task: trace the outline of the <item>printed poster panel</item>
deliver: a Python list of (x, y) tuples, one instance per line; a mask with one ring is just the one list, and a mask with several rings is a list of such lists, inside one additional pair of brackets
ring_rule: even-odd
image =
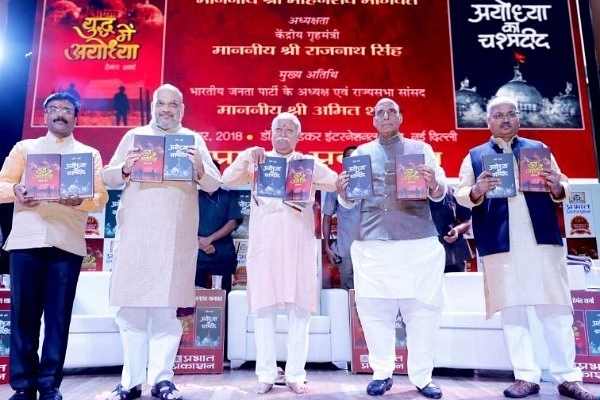
[[(564, 172), (571, 178), (593, 178), (597, 176), (576, 0), (531, 0), (527, 2), (487, 0), (379, 1), (242, 0), (226, 4), (212, 0), (128, 0), (105, 2), (39, 0), (30, 82), (25, 114), (24, 139), (44, 135), (42, 100), (53, 91), (69, 90), (81, 97), (83, 108), (77, 126), (77, 138), (98, 149), (107, 161), (127, 128), (147, 123), (152, 91), (161, 83), (172, 83), (182, 91), (186, 108), (183, 124), (203, 135), (214, 158), (226, 167), (242, 150), (254, 146), (270, 147), (270, 121), (281, 111), (293, 112), (301, 119), (303, 133), (297, 150), (314, 155), (340, 172), (343, 148), (350, 144), (360, 144), (374, 139), (373, 107), (380, 98), (391, 97), (402, 106), (404, 136), (432, 144), (448, 176), (456, 177), (462, 160), (470, 148), (488, 140), (490, 134), (483, 120), (483, 105), (494, 96), (507, 93), (517, 99), (525, 136), (544, 141), (552, 150)], [(130, 103), (126, 124), (116, 110), (121, 86)], [(393, 15), (393, 28), (381, 30), (381, 23)]]
[(566, 238), (586, 237), (591, 238), (596, 236), (594, 228), (594, 223), (595, 219), (592, 201), (593, 199), (591, 190), (582, 190), (572, 189), (568, 198), (563, 201), (563, 209), (565, 224)]
[(9, 379), (9, 369), (8, 367), (9, 363), (10, 343), (11, 325), (10, 318), (10, 290), (2, 288), (0, 291), (0, 384), (7, 384)]
[(578, 290), (576, 291), (571, 291), (572, 300), (574, 309), (574, 320), (573, 329), (575, 338), (576, 350), (576, 365), (583, 371), (583, 382), (600, 383), (600, 290)]
[(226, 295), (224, 290), (208, 289), (196, 289), (196, 306), (191, 308), (179, 308), (177, 312), (178, 317), (182, 324), (183, 332), (173, 371), (177, 374), (222, 373), (224, 356), (224, 323)]

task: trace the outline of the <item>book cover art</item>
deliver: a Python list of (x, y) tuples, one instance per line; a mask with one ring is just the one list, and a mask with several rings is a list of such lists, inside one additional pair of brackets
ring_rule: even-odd
[(187, 151), (189, 147), (194, 145), (195, 139), (193, 135), (183, 134), (166, 134), (165, 140), (164, 169), (163, 180), (192, 180), (193, 176), (193, 166), (191, 161), (188, 157)]
[(182, 326), (182, 334), (179, 346), (181, 348), (193, 348), (195, 345), (195, 324), (195, 307), (187, 307), (183, 308), (177, 308), (177, 317), (180, 321)]
[(92, 153), (79, 153), (75, 154), (61, 154), (60, 182), (60, 197), (74, 196), (78, 196), (82, 198), (92, 198), (94, 195), (94, 165)]
[(295, 204), (310, 202), (311, 196), (312, 180), (314, 168), (314, 159), (298, 159), (294, 160), (290, 160), (287, 167), (284, 202)]
[(427, 199), (427, 192), (428, 188), (424, 178), (420, 172), (419, 167), (424, 164), (424, 154), (406, 154), (402, 155), (396, 155), (396, 172), (397, 198), (399, 199), (420, 200)]
[(203, 348), (219, 348), (222, 344), (222, 333), (221, 329), (222, 321), (222, 309), (217, 307), (199, 307), (196, 311), (196, 347)]
[(165, 140), (163, 136), (151, 135), (135, 135), (133, 145), (141, 149), (141, 159), (134, 164), (132, 169), (130, 178), (132, 181), (145, 182), (160, 182), (163, 180), (164, 158), (164, 150)]
[(283, 198), (285, 190), (286, 170), (287, 167), (285, 158), (279, 157), (271, 157), (267, 156), (264, 163), (256, 165), (254, 177), (255, 191), (256, 196), (267, 197)]
[(104, 238), (104, 234), (105, 222), (104, 218), (105, 216), (105, 211), (104, 209), (100, 211), (90, 212), (89, 211), (86, 223), (85, 232), (85, 238)]
[(546, 184), (545, 176), (541, 174), (544, 169), (551, 169), (551, 160), (550, 149), (546, 147), (542, 147), (540, 148), (519, 148), (519, 185), (521, 191), (540, 192), (547, 192), (550, 190)]
[(345, 157), (342, 161), (344, 170), (348, 172), (349, 178), (348, 186), (346, 188), (346, 199), (351, 200), (365, 198), (373, 196), (372, 173), (371, 160), (369, 155), (359, 155), (357, 156)]
[(500, 153), (498, 154), (487, 154), (482, 156), (483, 171), (491, 171), (493, 176), (500, 179), (500, 184), (494, 189), (486, 193), (485, 196), (489, 198), (495, 198), (512, 197), (516, 196), (516, 188), (514, 172), (514, 168), (513, 153)]
[(105, 217), (104, 232), (105, 238), (115, 238), (116, 232), (116, 227), (117, 223), (116, 216), (122, 192), (122, 190), (118, 189), (109, 189), (108, 194), (109, 198), (105, 207)]
[(28, 154), (26, 159), (25, 174), (25, 185), (27, 192), (26, 197), (37, 200), (56, 200), (60, 198), (60, 168), (61, 158), (60, 154)]
[(577, 355), (588, 355), (588, 345), (586, 327), (584, 312), (579, 310), (573, 312), (573, 330), (575, 342), (576, 352)]
[(86, 245), (86, 256), (83, 257), (81, 271), (103, 271), (104, 239), (85, 239)]
[(11, 328), (10, 311), (6, 310), (2, 310), (0, 313), (0, 357), (5, 357), (9, 356), (10, 350), (10, 340)]

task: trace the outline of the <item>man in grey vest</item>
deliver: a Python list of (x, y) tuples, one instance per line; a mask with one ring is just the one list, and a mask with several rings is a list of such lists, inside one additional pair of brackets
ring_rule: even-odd
[(427, 197), (434, 201), (442, 201), (447, 189), (445, 173), (438, 163), (431, 146), (423, 142), (405, 138), (398, 130), (404, 118), (399, 105), (389, 98), (383, 98), (375, 105), (373, 123), (379, 134), (376, 140), (359, 146), (353, 155), (370, 154), (374, 197), (353, 201), (345, 199), (345, 191), (349, 177), (347, 172), (340, 173), (337, 182), (340, 204), (345, 207), (360, 207), (360, 234), (351, 246), (357, 309), (369, 351), (369, 363), (374, 372), (373, 377), (366, 390), (369, 395), (382, 395), (393, 387), (392, 375), (395, 368), (395, 322), (399, 309), (406, 324), (408, 357), (408, 378), (422, 395), (428, 398), (440, 399), (443, 392), (432, 380), (434, 342), (439, 328), (442, 302), (442, 282), (445, 260), (444, 248), (437, 239), (437, 231), (432, 219), (427, 199), (421, 200), (398, 199), (396, 183), (396, 155), (409, 154), (424, 154), (424, 163), (416, 168), (425, 181), (427, 188)]

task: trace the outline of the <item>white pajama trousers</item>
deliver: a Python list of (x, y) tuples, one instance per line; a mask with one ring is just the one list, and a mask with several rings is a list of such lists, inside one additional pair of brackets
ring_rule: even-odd
[(124, 360), (121, 383), (126, 390), (145, 382), (152, 385), (163, 380), (171, 381), (174, 375), (173, 368), (182, 333), (182, 326), (176, 315), (176, 308), (164, 307), (123, 307), (118, 310), (116, 317), (116, 322), (119, 328), (123, 348)]
[(396, 318), (399, 308), (406, 326), (406, 334), (408, 354), (407, 365), (409, 379), (415, 386), (422, 388), (432, 381), (432, 376), (435, 341), (440, 322), (441, 310), (425, 304), (415, 299), (390, 299), (358, 297), (355, 302), (365, 337), (369, 353), (369, 363), (374, 372), (373, 379), (382, 380), (392, 376), (395, 366), (395, 328)]
[[(572, 328), (573, 318), (571, 309), (567, 306), (537, 305), (532, 307), (535, 311), (543, 326), (543, 334), (549, 348), (549, 372), (555, 383), (559, 384), (565, 381), (582, 381), (582, 373), (580, 369), (575, 367), (575, 342)], [(535, 358), (533, 342), (537, 339), (533, 337), (529, 325), (527, 306), (512, 306), (501, 309), (501, 317), (505, 341), (511, 362), (513, 366), (515, 378), (529, 382), (540, 383), (542, 372)]]
[[(293, 304), (286, 303), (288, 314), (287, 355), (285, 370), (286, 381), (292, 383), (303, 383), (306, 379), (305, 367), (308, 351), (310, 312), (300, 308)], [(273, 384), (278, 375), (277, 368), (276, 345), (276, 322), (278, 311), (277, 304), (259, 309), (255, 314), (255, 323), (256, 367), (255, 371), (259, 382)]]

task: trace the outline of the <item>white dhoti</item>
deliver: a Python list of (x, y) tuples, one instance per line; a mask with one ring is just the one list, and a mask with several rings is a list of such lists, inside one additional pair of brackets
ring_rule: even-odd
[(176, 308), (160, 307), (147, 308), (137, 307), (123, 307), (118, 310), (116, 317), (116, 322), (119, 328), (123, 348), (124, 360), (121, 383), (126, 390), (145, 382), (152, 385), (163, 380), (173, 381), (173, 368), (182, 333), (182, 326), (176, 315)]
[[(573, 330), (573, 317), (570, 307), (554, 305), (539, 305), (532, 306), (541, 322), (543, 329), (543, 334), (549, 348), (549, 372), (555, 383), (559, 384), (566, 381), (582, 381), (582, 373), (580, 369), (575, 367), (575, 346)], [(532, 333), (530, 329), (527, 306), (514, 306), (501, 309), (502, 324), (509, 357), (513, 366), (515, 378), (530, 382), (539, 383), (541, 378), (542, 372), (535, 357)]]
[(385, 379), (391, 376), (395, 367), (395, 330), (396, 316), (399, 308), (406, 324), (408, 357), (407, 363), (409, 380), (418, 387), (422, 388), (431, 382), (431, 375), (433, 368), (433, 351), (440, 321), (442, 300), (442, 282), (445, 260), (444, 248), (435, 236), (423, 239), (395, 241), (354, 241), (351, 250), (354, 267), (357, 309), (369, 351), (369, 363), (374, 372), (373, 379)]

